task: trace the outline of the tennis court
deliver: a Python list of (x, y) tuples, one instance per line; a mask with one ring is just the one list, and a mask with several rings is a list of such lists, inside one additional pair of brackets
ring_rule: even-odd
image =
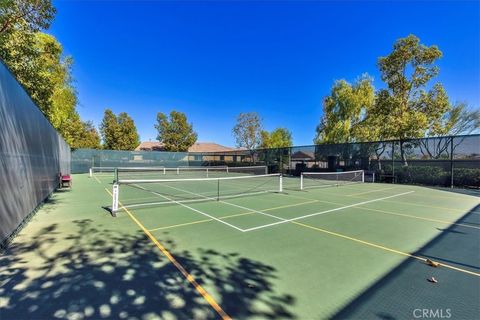
[[(324, 179), (306, 177), (301, 189), (301, 178), (266, 174), (262, 171), (219, 173), (203, 177), (199, 170), (169, 174), (158, 168), (154, 171), (118, 170), (117, 176), (111, 171), (74, 175), (74, 189), (57, 195), (22, 232), (4, 257), (4, 268), (14, 277), (3, 286), (17, 293), (10, 297), (5, 315), (41, 318), (209, 319), (220, 318), (253, 319), (307, 319), (336, 318), (340, 319), (413, 318), (426, 310), (460, 319), (472, 319), (479, 315), (480, 279), (479, 261), (480, 197), (473, 191), (361, 182), (357, 173), (344, 180), (336, 173)], [(118, 186), (118, 208), (115, 218), (111, 215), (114, 178)], [(429, 265), (427, 259), (440, 264), (437, 268)]]

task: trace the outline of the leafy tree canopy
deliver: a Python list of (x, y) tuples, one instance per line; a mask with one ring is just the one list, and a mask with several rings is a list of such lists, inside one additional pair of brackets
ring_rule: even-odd
[(100, 131), (103, 142), (104, 149), (113, 150), (117, 150), (116, 145), (117, 134), (117, 130), (118, 124), (116, 116), (109, 108), (104, 111), (104, 116), (102, 122), (100, 126)]
[(139, 144), (139, 136), (133, 120), (127, 113), (123, 112), (117, 116), (109, 109), (105, 109), (104, 116), (100, 128), (100, 130), (104, 145), (103, 145), (105, 149), (114, 150), (134, 150)]
[(480, 117), (480, 111), (471, 111), (464, 103), (452, 105), (444, 88), (440, 83), (431, 83), (434, 77), (438, 75), (439, 69), (435, 64), (442, 56), (442, 52), (434, 45), (429, 47), (422, 44), (414, 34), (396, 41), (390, 55), (377, 59), (382, 79), (387, 87), (375, 92), (371, 80), (368, 76), (363, 76), (354, 83), (350, 84), (344, 80), (337, 81), (332, 88), (330, 95), (325, 98), (323, 105), (324, 113), (316, 131), (315, 143), (339, 143), (359, 141), (370, 141), (392, 139), (402, 140), (427, 136), (450, 135), (472, 133), (479, 129)]
[(13, 29), (21, 27), (32, 32), (36, 32), (42, 29), (48, 29), (55, 15), (56, 11), (50, 0), (2, 0), (0, 3), (0, 37), (6, 37)]
[(259, 146), (261, 142), (261, 135), (262, 125), (261, 120), (259, 116), (256, 112), (250, 112), (248, 113), (240, 113), (237, 118), (237, 122), (232, 130), (236, 143), (237, 147), (243, 147), (249, 150), (253, 150)]
[(98, 134), (92, 124), (88, 122), (82, 122), (76, 110), (78, 99), (73, 83), (71, 68), (74, 60), (69, 56), (64, 56), (62, 46), (53, 36), (40, 32), (40, 30), (48, 29), (56, 11), (50, 0), (2, 0), (0, 4), (0, 56), (26, 90), (32, 99), (55, 128), (73, 148), (86, 147), (99, 148)]
[(0, 5), (0, 57), (15, 75), (17, 79), (24, 87), (43, 113), (50, 119), (48, 114), (55, 85), (58, 84), (58, 73), (62, 68), (69, 72), (70, 60), (61, 60), (62, 50), (61, 45), (52, 37), (37, 31), (48, 28), (55, 14), (55, 10), (49, 0), (42, 1), (34, 0), (1, 0)]
[(288, 129), (284, 128), (277, 128), (270, 133), (267, 131), (261, 130), (261, 141), (260, 148), (277, 148), (288, 147), (292, 146), (292, 137), (291, 133)]
[(323, 116), (320, 123), (316, 129), (316, 136), (313, 143), (345, 143), (372, 138), (373, 132), (365, 129), (365, 116), (371, 109), (375, 101), (375, 94), (371, 79), (368, 75), (364, 75), (353, 84), (351, 84), (344, 80), (336, 81), (332, 87), (330, 95), (325, 98), (323, 104)]
[(127, 114), (127, 113), (123, 112), (118, 115), (117, 119), (118, 123), (117, 140), (117, 150), (134, 150), (140, 143), (139, 135), (138, 135), (136, 127), (132, 118)]
[(186, 115), (184, 113), (176, 111), (171, 111), (169, 119), (164, 113), (159, 112), (157, 115), (157, 123), (155, 127), (158, 131), (157, 139), (164, 144), (165, 150), (176, 152), (185, 152), (197, 141), (197, 134), (193, 129), (193, 125), (188, 123)]
[(77, 113), (76, 113), (67, 120), (67, 124), (65, 133), (64, 137), (73, 149), (81, 148), (100, 149), (100, 137), (96, 129), (91, 122), (83, 122)]
[(382, 131), (384, 138), (400, 139), (400, 140), (425, 136), (429, 129), (436, 131), (442, 118), (451, 108), (446, 92), (440, 83), (435, 83), (428, 91), (427, 84), (438, 74), (439, 70), (435, 63), (443, 55), (436, 45), (428, 47), (421, 44), (419, 39), (412, 34), (407, 37), (399, 39), (394, 45), (393, 50), (388, 56), (379, 58), (378, 63), (383, 81), (387, 84), (387, 88), (379, 91), (377, 97), (377, 102), (370, 116), (379, 118), (383, 124)]

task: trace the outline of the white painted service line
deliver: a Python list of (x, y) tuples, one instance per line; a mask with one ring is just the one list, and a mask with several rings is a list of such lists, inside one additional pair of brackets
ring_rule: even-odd
[(148, 192), (150, 192), (154, 194), (164, 198), (172, 202), (180, 205), (186, 208), (203, 215), (209, 218), (224, 224), (241, 232), (245, 232), (244, 230), (236, 226), (217, 218), (210, 215), (206, 213), (177, 201), (176, 201), (157, 192), (148, 190), (138, 185), (135, 185), (135, 186)]
[(398, 187), (387, 187), (389, 188), (384, 188), (378, 189), (362, 192), (350, 194), (346, 194), (346, 196), (357, 196), (371, 193), (387, 191), (388, 190), (396, 189)]
[(214, 201), (222, 203), (228, 205), (236, 207), (253, 212), (260, 214), (283, 221), (288, 219), (286, 219), (257, 210), (246, 207), (232, 203), (222, 200), (218, 200), (215, 198), (213, 198), (185, 190), (175, 187), (168, 185), (164, 185), (167, 187), (187, 193), (198, 196), (202, 197), (205, 199)]
[(264, 225), (246, 229), (243, 229), (243, 232), (248, 232), (277, 225), (307, 218), (323, 214), (341, 210), (370, 203), (384, 200), (413, 193), (415, 191), (408, 191), (410, 192), (406, 192), (390, 196), (380, 198), (367, 201), (365, 201), (354, 204), (341, 207), (332, 209), (319, 212), (302, 216), (290, 219), (287, 219), (280, 221)]

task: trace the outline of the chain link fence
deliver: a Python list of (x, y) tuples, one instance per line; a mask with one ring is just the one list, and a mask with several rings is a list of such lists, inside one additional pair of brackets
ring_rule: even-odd
[(330, 144), (299, 146), (283, 148), (248, 150), (240, 150), (225, 152), (195, 153), (184, 153), (149, 151), (121, 151), (80, 149), (73, 152), (72, 159), (72, 170), (76, 173), (86, 173), (90, 167), (99, 166), (163, 166), (167, 167), (190, 166), (210, 166), (225, 165), (232, 166), (267, 165), (270, 173), (282, 173), (297, 176), (303, 171), (322, 172), (364, 170), (378, 182), (409, 184), (418, 184), (432, 186), (480, 187), (480, 135), (466, 135), (417, 139), (340, 144)]

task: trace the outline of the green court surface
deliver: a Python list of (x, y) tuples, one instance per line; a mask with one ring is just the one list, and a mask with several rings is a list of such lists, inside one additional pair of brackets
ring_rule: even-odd
[[(473, 191), (402, 185), (364, 183), (299, 191), (299, 179), (283, 177), (283, 192), (271, 192), (219, 200), (215, 199), (215, 187), (203, 202), (173, 203), (119, 210), (117, 218), (104, 208), (112, 206), (112, 177), (108, 175), (73, 175), (73, 189), (55, 193), (20, 233), (0, 259), (0, 314), (2, 319), (210, 319), (224, 318), (247, 319), (412, 319), (425, 312), (455, 319), (475, 319), (480, 313), (480, 196)], [(140, 189), (120, 187), (120, 201), (154, 201), (157, 194)], [(426, 258), (440, 263), (439, 268), (427, 265)], [(433, 277), (439, 282), (433, 283), (427, 280)]]

